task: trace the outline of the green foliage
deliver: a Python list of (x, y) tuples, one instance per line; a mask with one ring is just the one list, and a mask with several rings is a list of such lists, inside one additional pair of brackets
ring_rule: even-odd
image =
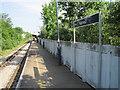
[(110, 6), (111, 9), (108, 15), (108, 18), (106, 18), (107, 23), (111, 26), (107, 27), (106, 27), (109, 32), (108, 34), (109, 36), (109, 42), (112, 44), (117, 45), (115, 44), (120, 45), (120, 2), (113, 2), (115, 3), (111, 3)]
[[(102, 2), (98, 1), (100, 2), (60, 2), (58, 3), (59, 7), (58, 10), (59, 10), (61, 14), (58, 18), (60, 22), (59, 25), (60, 35), (60, 39), (62, 40), (69, 41), (73, 41), (73, 35), (74, 21), (76, 21), (78, 19), (85, 18), (83, 17), (89, 16), (92, 14), (93, 14), (97, 13), (101, 11), (102, 15), (102, 43), (105, 44), (120, 45), (120, 2)], [(40, 29), (43, 31), (41, 32), (42, 38), (53, 39), (57, 39), (56, 21), (56, 13), (55, 8), (56, 10), (55, 2), (52, 2), (48, 5), (43, 6), (42, 18), (44, 21), (44, 28)], [(98, 24), (93, 24), (93, 25), (82, 27), (77, 28), (76, 31), (76, 40), (79, 42), (85, 42), (94, 43), (98, 43), (99, 39), (99, 31)]]
[[(55, 7), (56, 3), (54, 2), (52, 2), (48, 5), (43, 6), (43, 12), (41, 13), (42, 15), (43, 20), (44, 18), (44, 28), (42, 32), (42, 37), (44, 34), (48, 34), (44, 36), (46, 37), (45, 38), (49, 39), (53, 39), (56, 37), (54, 37), (56, 33), (56, 16), (55, 18), (56, 12), (56, 5)], [(46, 32), (48, 33), (45, 33)]]
[[(1, 39), (0, 45), (0, 49), (4, 50), (2, 51), (6, 50), (11, 49), (15, 47), (21, 43), (23, 41), (29, 38), (30, 36), (31, 38), (31, 34), (27, 33), (29, 32), (24, 32), (22, 28), (21, 27), (17, 27), (13, 28), (12, 25), (11, 19), (7, 16), (9, 15), (7, 14), (3, 13), (5, 14), (0, 14), (1, 17), (2, 15), (2, 18), (0, 20), (0, 26), (1, 24), (0, 31), (0, 41)], [(23, 39), (22, 34), (26, 34), (26, 38), (24, 38)]]

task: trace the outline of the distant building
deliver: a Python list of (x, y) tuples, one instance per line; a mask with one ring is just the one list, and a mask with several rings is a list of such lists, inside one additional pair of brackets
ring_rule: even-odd
[(20, 35), (24, 38), (26, 37), (26, 34), (24, 34)]
[(40, 34), (37, 32), (33, 32), (30, 34), (38, 36)]

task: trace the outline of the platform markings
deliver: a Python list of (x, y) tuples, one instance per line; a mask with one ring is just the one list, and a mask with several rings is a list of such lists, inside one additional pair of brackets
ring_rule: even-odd
[[(37, 51), (35, 51), (36, 57), (36, 63), (38, 70), (39, 76), (40, 74), (40, 68), (39, 63), (37, 57)], [(40, 88), (43, 88), (43, 80), (39, 80), (38, 84), (40, 85)]]
[(40, 68), (39, 63), (37, 57), (37, 51), (35, 51), (36, 55), (36, 64), (38, 69), (39, 75), (40, 73)]

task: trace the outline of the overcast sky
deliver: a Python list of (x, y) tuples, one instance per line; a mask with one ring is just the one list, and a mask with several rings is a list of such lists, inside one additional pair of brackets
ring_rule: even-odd
[(41, 27), (43, 23), (42, 24), (41, 16), (40, 12), (42, 11), (42, 4), (43, 6), (46, 2), (47, 4), (52, 0), (0, 0), (0, 12), (6, 13), (10, 15), (8, 16), (12, 19), (13, 27), (18, 27), (16, 26), (22, 27), (24, 31), (31, 32), (37, 32), (39, 31), (39, 27)]

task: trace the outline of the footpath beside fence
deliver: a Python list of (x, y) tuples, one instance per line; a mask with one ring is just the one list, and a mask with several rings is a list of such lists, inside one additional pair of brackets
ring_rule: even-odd
[[(74, 43), (72, 42), (62, 41), (61, 44), (61, 52), (62, 60), (63, 64), (70, 68), (70, 70), (79, 76), (83, 79), (83, 81), (88, 83), (95, 88), (98, 86), (102, 86), (100, 87), (103, 88), (120, 88), (120, 76), (119, 72), (120, 64), (120, 46), (104, 45), (102, 47), (102, 59), (101, 72), (98, 70), (100, 70), (98, 66), (99, 66), (99, 45), (91, 43), (82, 43), (78, 42)], [(39, 42), (42, 46), (48, 50), (48, 51), (56, 56), (57, 56), (57, 41), (54, 40), (40, 39)], [(101, 73), (101, 77), (100, 79), (101, 81), (101, 85), (97, 85), (99, 84), (99, 73)]]

